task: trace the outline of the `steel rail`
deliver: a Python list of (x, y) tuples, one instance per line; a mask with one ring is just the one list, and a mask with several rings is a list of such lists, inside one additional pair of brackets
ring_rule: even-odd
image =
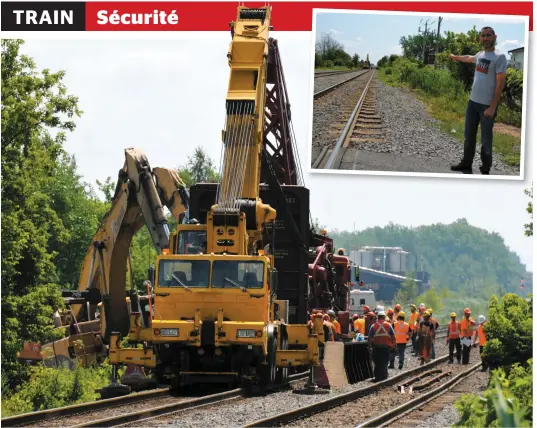
[(315, 78), (330, 76), (334, 75), (338, 75), (348, 73), (356, 72), (358, 70), (352, 70), (350, 71), (341, 71), (323, 72), (316, 72), (314, 76), (315, 76)]
[(448, 355), (444, 355), (431, 362), (399, 374), (393, 377), (383, 381), (377, 382), (371, 385), (318, 402), (311, 405), (295, 409), (244, 425), (244, 427), (271, 427), (289, 423), (293, 421), (301, 419), (324, 412), (331, 409), (342, 405), (346, 403), (371, 394), (381, 389), (392, 386), (398, 383), (406, 378), (422, 371), (427, 370), (448, 360)]
[(352, 113), (344, 128), (342, 133), (338, 139), (330, 156), (323, 169), (338, 169), (344, 153), (344, 149), (348, 138), (353, 130), (361, 109), (374, 74), (373, 72), (364, 89), (360, 98), (356, 104)]
[[(208, 405), (235, 399), (243, 395), (244, 388), (237, 388), (232, 390), (221, 393), (213, 394), (191, 400), (182, 401), (133, 412), (75, 425), (72, 427), (112, 427), (132, 422), (150, 419), (179, 411), (195, 409)], [(289, 385), (307, 378), (309, 373), (300, 373), (295, 375), (289, 376), (288, 382), (283, 385), (276, 385), (268, 390), (272, 391), (279, 390), (282, 386)]]
[(420, 396), (389, 411), (368, 420), (363, 423), (356, 426), (355, 428), (378, 427), (382, 427), (397, 421), (403, 416), (417, 409), (434, 400), (448, 391), (471, 374), (480, 367), (482, 363), (479, 362), (465, 371), (460, 373), (437, 388), (421, 395)]
[(339, 87), (353, 80), (358, 78), (363, 75), (371, 71), (372, 70), (367, 70), (357, 75), (338, 83), (320, 91), (316, 92), (313, 97), (314, 99), (315, 100), (326, 94)]
[(77, 414), (99, 410), (115, 406), (143, 401), (150, 399), (167, 396), (171, 393), (169, 388), (162, 388), (154, 390), (145, 391), (124, 396), (106, 399), (62, 407), (40, 411), (22, 414), (4, 418), (0, 420), (2, 426), (23, 426), (26, 424), (34, 422), (44, 422), (48, 419), (53, 419), (66, 416), (72, 416)]

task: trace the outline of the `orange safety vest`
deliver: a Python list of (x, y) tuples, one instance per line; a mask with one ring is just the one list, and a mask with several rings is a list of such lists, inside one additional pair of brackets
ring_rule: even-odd
[(387, 346), (391, 347), (393, 343), (391, 338), (390, 331), (391, 326), (389, 322), (385, 321), (381, 323), (377, 321), (373, 326), (373, 335), (372, 344), (380, 346)]
[(461, 326), (460, 322), (456, 321), (453, 321), (448, 324), (448, 329), (449, 339), (456, 339), (460, 337), (461, 333)]
[(341, 334), (341, 327), (339, 322), (338, 321), (334, 319), (335, 320), (331, 323), (334, 325), (335, 329), (338, 334)]
[(486, 337), (483, 328), (483, 324), (479, 324), (481, 325), (477, 326), (476, 331), (479, 341), (479, 345), (481, 346), (485, 346), (486, 342)]
[(468, 321), (468, 319), (464, 318), (461, 322), (461, 336), (464, 337), (472, 337), (474, 333), (475, 329), (475, 323), (473, 319), (471, 317)]
[(431, 325), (431, 326), (425, 325), (425, 321), (422, 321), (420, 324), (418, 335), (421, 336), (425, 337), (426, 336), (431, 336), (433, 335), (434, 327), (432, 328), (431, 329), (432, 324), (429, 320), (429, 322)]
[(403, 321), (398, 321), (394, 326), (395, 335), (397, 344), (406, 344), (408, 339), (409, 328), (409, 324)]
[(409, 323), (410, 330), (414, 331), (417, 328), (416, 323), (418, 319), (419, 314), (416, 312), (410, 314)]
[(353, 324), (354, 324), (354, 327), (357, 332), (362, 334), (365, 335), (365, 319), (363, 318), (361, 319), (356, 319)]

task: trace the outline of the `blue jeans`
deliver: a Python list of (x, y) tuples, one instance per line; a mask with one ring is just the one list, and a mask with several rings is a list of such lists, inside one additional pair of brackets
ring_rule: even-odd
[(462, 163), (466, 167), (471, 168), (474, 158), (476, 150), (476, 143), (478, 127), (481, 124), (481, 158), (483, 171), (490, 171), (492, 164), (492, 149), (494, 121), (497, 113), (497, 108), (494, 114), (493, 118), (486, 117), (483, 112), (490, 107), (487, 105), (479, 104), (469, 100), (466, 111), (464, 138), (465, 136), (464, 149), (464, 155)]

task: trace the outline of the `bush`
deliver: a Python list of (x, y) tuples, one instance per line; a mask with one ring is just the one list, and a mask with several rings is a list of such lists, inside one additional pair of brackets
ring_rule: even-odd
[(460, 427), (532, 427), (532, 384), (533, 380), (532, 369), (532, 359), (529, 359), (523, 366), (517, 363), (511, 369), (508, 376), (503, 367), (494, 371), (488, 386), (482, 397), (475, 394), (465, 394), (455, 402), (455, 408), (460, 412), (460, 420), (453, 426)]
[(392, 73), (392, 69), (393, 68), (389, 67), (383, 72), (387, 75), (391, 75)]
[(489, 310), (489, 321), (484, 327), (487, 338), (487, 343), (484, 349), (484, 355), (491, 367), (493, 368), (501, 366), (508, 367), (517, 363), (524, 363), (532, 357), (533, 326), (532, 317), (531, 306), (532, 295), (529, 296), (529, 301), (515, 294), (508, 293), (503, 296), (500, 301), (495, 295), (490, 299)]
[(98, 394), (94, 391), (108, 385), (111, 373), (111, 366), (105, 363), (98, 367), (84, 368), (80, 366), (74, 370), (47, 368), (41, 365), (30, 367), (30, 380), (21, 385), (10, 397), (3, 396), (1, 404), (3, 417), (24, 413), (49, 409), (74, 404), (92, 401), (98, 398)]

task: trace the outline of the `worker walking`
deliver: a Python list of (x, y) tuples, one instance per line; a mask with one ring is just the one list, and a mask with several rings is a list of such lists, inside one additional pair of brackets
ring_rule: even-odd
[(417, 323), (419, 314), (417, 312), (415, 303), (410, 306), (411, 308), (411, 313), (409, 319), (409, 325), (411, 332), (412, 349), (414, 354), (416, 355), (418, 354), (417, 333)]
[(468, 308), (464, 308), (464, 317), (461, 322), (461, 333), (462, 355), (462, 364), (469, 364), (470, 352), (472, 344), (472, 338), (474, 334), (475, 330), (475, 321), (471, 317), (471, 310)]
[(456, 355), (457, 363), (461, 364), (461, 338), (460, 340), (461, 332), (461, 324), (456, 319), (456, 312), (450, 313), (451, 321), (448, 325), (448, 336), (446, 341), (449, 345), (449, 364), (452, 364), (454, 361), (454, 350), (456, 350)]
[[(394, 331), (396, 340), (396, 344), (399, 364), (398, 369), (402, 370), (404, 363), (406, 346), (411, 333), (410, 329), (409, 324), (405, 322), (405, 314), (403, 311), (399, 311), (397, 321), (394, 325)], [(390, 363), (393, 365), (393, 362)]]
[[(388, 368), (393, 369), (395, 369), (394, 363), (396, 354), (396, 347), (394, 346), (390, 351), (389, 364)], [(390, 307), (387, 312), (387, 317), (386, 321), (389, 322), (393, 329), (395, 321), (394, 316), (394, 310)]]
[(368, 342), (372, 347), (372, 357), (374, 365), (374, 371), (375, 381), (381, 381), (388, 378), (388, 365), (391, 349), (395, 348), (395, 334), (392, 326), (385, 319), (386, 315), (384, 311), (380, 310), (377, 314), (378, 320), (371, 327), (368, 333)]
[(473, 344), (475, 348), (477, 340), (479, 344), (479, 350), (481, 358), (482, 364), (482, 371), (486, 371), (488, 367), (486, 360), (483, 355), (483, 351), (486, 343), (486, 335), (484, 329), (486, 323), (486, 319), (484, 315), (479, 315), (477, 322), (477, 326), (475, 332)]
[(419, 349), (421, 360), (421, 365), (429, 362), (432, 356), (432, 345), (435, 335), (435, 331), (434, 324), (430, 320), (430, 314), (427, 310), (423, 314), (423, 321), (421, 321), (419, 326), (418, 333)]

